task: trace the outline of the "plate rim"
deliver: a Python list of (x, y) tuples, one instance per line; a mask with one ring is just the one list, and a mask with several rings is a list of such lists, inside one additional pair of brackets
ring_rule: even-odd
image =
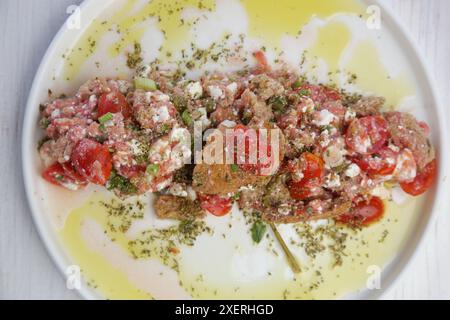
[[(439, 172), (437, 182), (434, 189), (434, 200), (429, 210), (427, 220), (417, 227), (419, 234), (414, 235), (412, 244), (406, 245), (399, 257), (399, 261), (396, 262), (394, 270), (390, 271), (387, 277), (383, 277), (383, 288), (370, 294), (369, 299), (380, 299), (396, 285), (423, 248), (425, 244), (425, 240), (429, 234), (432, 224), (436, 220), (439, 207), (445, 193), (446, 186), (443, 181), (448, 171), (448, 148), (442, 141), (449, 131), (443, 116), (444, 110), (436, 87), (435, 80), (431, 75), (428, 64), (418, 46), (413, 40), (403, 23), (394, 16), (392, 9), (381, 0), (363, 0), (364, 3), (378, 5), (382, 10), (382, 19), (387, 21), (393, 27), (392, 31), (396, 33), (396, 38), (400, 37), (403, 43), (401, 45), (405, 51), (409, 49), (410, 60), (417, 63), (415, 67), (417, 72), (427, 85), (430, 97), (436, 113), (439, 126), (438, 137), (440, 142), (439, 165)], [(22, 125), (21, 154), (22, 175), (27, 201), (35, 226), (48, 254), (64, 280), (67, 268), (70, 264), (66, 260), (65, 253), (61, 245), (53, 239), (45, 224), (45, 218), (38, 208), (32, 181), (33, 175), (27, 161), (31, 158), (29, 143), (36, 125), (36, 120), (33, 116), (32, 109), (36, 107), (34, 102), (39, 94), (39, 84), (44, 75), (44, 69), (49, 62), (49, 57), (54, 54), (58, 44), (67, 31), (65, 27), (70, 17), (68, 17), (51, 41), (41, 61), (34, 77), (27, 101)], [(74, 290), (80, 297), (88, 300), (101, 298), (82, 281), (81, 287)], [(85, 0), (79, 5), (80, 11), (96, 1), (94, 0)]]

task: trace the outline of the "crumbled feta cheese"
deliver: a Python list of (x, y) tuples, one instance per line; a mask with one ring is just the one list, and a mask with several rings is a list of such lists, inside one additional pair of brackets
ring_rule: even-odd
[(330, 189), (337, 188), (341, 186), (340, 177), (338, 174), (335, 173), (331, 173), (327, 175), (325, 181), (325, 187)]
[(277, 210), (279, 214), (286, 216), (290, 214), (292, 210), (290, 205), (286, 204), (281, 204), (278, 208), (278, 210)]
[(224, 97), (224, 94), (222, 90), (217, 86), (210, 86), (208, 87), (209, 93), (210, 95), (213, 99), (218, 100)]
[(58, 117), (59, 116), (61, 112), (60, 113), (60, 109), (56, 109), (54, 110), (53, 110), (51, 114), (51, 118), (53, 118), (53, 119)]
[(188, 141), (190, 137), (190, 134), (188, 130), (184, 128), (178, 127), (174, 127), (176, 128), (173, 128), (170, 134), (170, 141), (173, 142), (179, 142), (184, 143)]
[(155, 110), (155, 114), (153, 115), (152, 120), (157, 123), (162, 122), (164, 122), (170, 119), (170, 115), (167, 107), (165, 106), (163, 106)]
[(380, 185), (376, 187), (371, 191), (371, 195), (376, 196), (382, 199), (388, 200), (391, 198), (391, 194), (390, 190), (383, 186), (384, 185)]
[(141, 144), (138, 140), (134, 139), (133, 139), (128, 143), (131, 149), (133, 154), (136, 155), (140, 155), (142, 153)]
[(200, 98), (203, 94), (203, 89), (201, 83), (197, 81), (198, 82), (189, 83), (186, 89), (187, 89), (189, 95), (192, 99), (196, 99)]
[(393, 144), (389, 144), (388, 147), (390, 149), (395, 152), (399, 152), (400, 150), (401, 149)]
[(345, 122), (350, 122), (354, 119), (356, 118), (356, 112), (354, 110), (350, 109), (348, 109), (345, 114), (344, 118)]
[(239, 191), (251, 191), (255, 190), (255, 187), (252, 185), (246, 185), (248, 186), (243, 186), (239, 188)]
[(237, 92), (238, 86), (236, 82), (232, 82), (234, 83), (229, 84), (226, 88), (229, 93), (234, 96)]
[(145, 93), (145, 102), (148, 104), (152, 103), (153, 92), (148, 91), (146, 92)]
[(180, 183), (174, 183), (169, 189), (168, 191), (170, 195), (181, 197), (188, 197), (188, 193), (186, 189), (186, 186)]
[(125, 80), (117, 80), (117, 83), (119, 91), (123, 94), (127, 93), (127, 92), (130, 88), (130, 82), (129, 82)]
[(200, 121), (202, 125), (203, 130), (204, 129), (210, 126), (211, 122), (208, 118), (206, 108), (200, 108), (196, 110), (195, 110), (192, 115), (195, 121)]
[(313, 120), (313, 123), (318, 126), (326, 126), (332, 123), (336, 117), (334, 114), (325, 109), (318, 112), (317, 117), (317, 118)]
[(302, 106), (302, 112), (305, 113), (310, 113), (314, 111), (315, 106), (314, 102), (311, 98), (305, 97), (303, 97), (301, 102)]
[(323, 148), (327, 147), (330, 143), (329, 131), (328, 130), (324, 130), (323, 132), (322, 130), (320, 144), (322, 148)]
[(417, 173), (417, 166), (414, 157), (412, 153), (409, 149), (405, 149), (399, 155), (397, 159), (397, 164), (393, 174), (399, 181), (411, 181), (416, 177)]
[(353, 178), (359, 175), (361, 171), (359, 166), (353, 163), (352, 164), (351, 163), (347, 169), (346, 168), (345, 175), (348, 177)]
[(234, 128), (236, 126), (236, 122), (228, 120), (224, 120), (220, 125), (220, 126), (224, 126), (228, 128)]
[(164, 94), (161, 94), (157, 96), (156, 100), (160, 102), (166, 102), (170, 101), (170, 97), (168, 95)]
[(195, 201), (197, 199), (197, 195), (195, 191), (191, 186), (187, 186), (187, 188), (188, 198), (193, 201)]
[(343, 164), (345, 159), (344, 157), (345, 153), (345, 149), (344, 149), (333, 145), (328, 148), (325, 151), (323, 156), (325, 164), (330, 168), (338, 167), (339, 166)]

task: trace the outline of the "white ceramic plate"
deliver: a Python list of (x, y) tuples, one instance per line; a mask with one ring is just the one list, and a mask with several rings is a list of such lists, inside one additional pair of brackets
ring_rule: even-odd
[[(29, 98), (24, 122), (22, 148), (24, 178), (26, 190), (32, 213), (40, 234), (52, 257), (62, 273), (66, 273), (67, 267), (73, 264), (64, 248), (61, 244), (55, 231), (55, 223), (47, 213), (48, 198), (40, 177), (41, 165), (36, 149), (37, 142), (42, 133), (37, 125), (39, 114), (39, 104), (47, 99), (47, 88), (56, 88), (61, 92), (73, 93), (85, 79), (101, 74), (112, 76), (127, 70), (119, 67), (119, 71), (115, 70), (115, 65), (124, 61), (123, 54), (103, 66), (98, 70), (87, 64), (72, 81), (61, 80), (63, 70), (62, 55), (66, 53), (66, 48), (72, 48), (82, 36), (86, 26), (95, 18), (101, 16), (120, 1), (100, 1), (87, 0), (81, 5), (82, 21), (81, 30), (73, 30), (63, 26), (48, 49), (35, 78)], [(389, 12), (377, 2), (364, 1), (367, 5), (374, 4), (381, 6), (382, 30), (376, 35), (383, 39), (383, 45), (390, 44), (385, 51), (394, 69), (396, 64), (406, 67), (414, 84), (416, 96), (410, 102), (418, 106), (414, 111), (420, 118), (426, 120), (432, 129), (432, 140), (438, 151), (438, 160), (440, 164), (447, 163), (448, 146), (443, 143), (446, 130), (442, 108), (438, 104), (434, 88), (416, 48), (412, 45), (404, 29), (401, 28)], [(393, 283), (417, 250), (426, 228), (430, 223), (432, 214), (443, 195), (441, 184), (446, 168), (441, 166), (439, 179), (435, 189), (427, 193), (424, 203), (420, 208), (421, 212), (413, 222), (400, 250), (384, 270), (381, 290), (364, 290), (355, 295), (347, 296), (353, 298), (377, 298)], [(83, 282), (80, 293), (83, 297), (92, 299), (101, 297)], [(239, 20), (239, 13), (234, 22), (227, 21), (224, 25), (234, 25), (236, 29), (245, 28), (246, 24)], [(159, 43), (158, 32), (150, 34), (147, 43)], [(145, 49), (149, 57), (156, 54), (157, 50), (150, 45)], [(292, 50), (299, 50), (298, 44), (292, 43), (287, 39), (288, 46), (292, 46)], [(216, 22), (218, 28), (222, 28), (224, 24), (219, 15)], [(214, 37), (214, 32), (209, 35), (204, 33), (200, 37)], [(99, 52), (97, 58), (109, 59)]]

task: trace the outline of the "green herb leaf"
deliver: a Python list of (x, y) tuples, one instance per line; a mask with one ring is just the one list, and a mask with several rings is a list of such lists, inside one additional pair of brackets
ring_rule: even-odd
[(302, 80), (300, 79), (298, 79), (292, 86), (293, 89), (297, 89), (301, 87), (303, 84)]
[(157, 90), (157, 85), (155, 81), (151, 79), (139, 77), (136, 77), (134, 81), (136, 89), (141, 89), (147, 91), (153, 91)]
[(159, 164), (149, 164), (146, 169), (146, 173), (150, 175), (156, 175), (158, 173), (159, 169)]
[(252, 238), (255, 243), (259, 244), (261, 241), (266, 232), (267, 228), (266, 224), (260, 220), (257, 220), (253, 225), (251, 229)]
[(239, 168), (237, 164), (233, 164), (229, 165), (231, 166), (231, 170), (232, 172), (236, 172), (240, 169)]
[(101, 124), (105, 124), (107, 122), (112, 120), (113, 118), (113, 114), (111, 113), (107, 113), (102, 116), (98, 118), (99, 123)]
[(181, 115), (183, 121), (185, 125), (189, 127), (190, 126), (193, 124), (193, 121), (191, 116), (188, 110), (186, 110), (182, 113), (182, 117)]

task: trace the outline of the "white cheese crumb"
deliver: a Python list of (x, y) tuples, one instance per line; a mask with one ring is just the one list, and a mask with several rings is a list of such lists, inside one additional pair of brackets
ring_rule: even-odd
[(330, 189), (337, 188), (341, 186), (340, 178), (338, 174), (332, 173), (331, 173), (327, 175), (325, 182), (325, 187), (329, 188)]
[(391, 198), (391, 194), (390, 190), (383, 186), (384, 185), (380, 185), (376, 187), (371, 191), (371, 195), (376, 196), (382, 199), (388, 200)]
[(222, 90), (217, 86), (210, 86), (208, 87), (209, 93), (210, 95), (213, 99), (218, 100), (222, 98), (223, 98), (224, 94)]
[(185, 185), (178, 183), (174, 183), (169, 189), (168, 191), (171, 195), (181, 197), (188, 197), (188, 193)]
[(164, 122), (170, 119), (170, 115), (167, 107), (165, 106), (164, 106), (154, 110), (157, 112), (153, 115), (152, 120), (157, 123), (162, 122)]
[(334, 114), (325, 109), (323, 110), (321, 110), (317, 115), (316, 119), (313, 120), (313, 123), (318, 126), (326, 126), (332, 123), (333, 121), (336, 117)]
[(331, 168), (337, 167), (343, 164), (344, 160), (345, 150), (337, 147), (333, 145), (326, 149), (324, 153), (324, 161), (327, 166)]
[(201, 83), (197, 81), (198, 82), (189, 83), (186, 89), (187, 89), (188, 93), (192, 99), (196, 99), (200, 98), (203, 94), (203, 89)]
[(210, 126), (211, 122), (208, 118), (206, 108), (199, 108), (193, 112), (193, 117), (195, 120), (196, 121), (200, 121), (202, 124), (202, 128), (205, 129)]
[(228, 120), (224, 120), (220, 125), (220, 126), (224, 126), (228, 128), (234, 128), (236, 126), (236, 122)]
[(134, 139), (133, 139), (128, 143), (131, 149), (133, 154), (136, 155), (140, 155), (142, 153), (141, 144), (138, 140)]
[(344, 118), (345, 122), (350, 122), (354, 119), (356, 118), (356, 112), (351, 109), (348, 109), (345, 114)]
[(347, 177), (353, 178), (359, 175), (361, 171), (358, 165), (357, 165), (353, 163), (346, 169), (345, 173)]
[(238, 86), (236, 82), (232, 82), (234, 83), (229, 84), (226, 88), (229, 93), (233, 96), (237, 93)]
[(178, 142), (185, 143), (188, 139), (190, 136), (190, 134), (188, 130), (184, 128), (177, 127), (172, 129), (170, 136), (170, 141), (173, 142)]

